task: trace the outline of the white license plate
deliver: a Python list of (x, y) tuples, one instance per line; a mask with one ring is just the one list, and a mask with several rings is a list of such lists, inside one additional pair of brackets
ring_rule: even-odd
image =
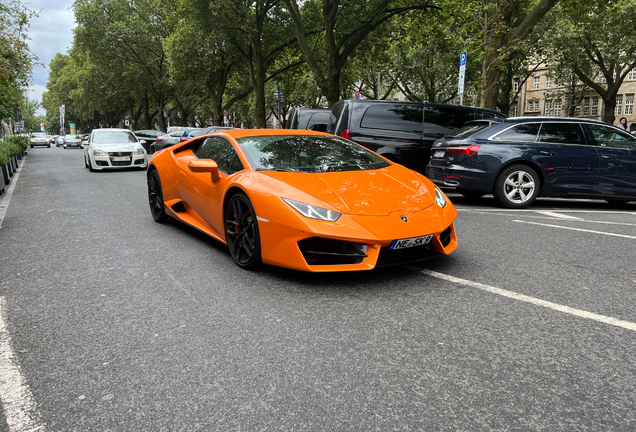
[(434, 158), (443, 158), (445, 154), (445, 150), (436, 150), (433, 155)]
[(114, 157), (113, 156), (112, 161), (130, 161), (130, 157)]
[(411, 238), (408, 239), (394, 240), (389, 247), (390, 250), (401, 249), (424, 245), (430, 242), (433, 235), (429, 235)]

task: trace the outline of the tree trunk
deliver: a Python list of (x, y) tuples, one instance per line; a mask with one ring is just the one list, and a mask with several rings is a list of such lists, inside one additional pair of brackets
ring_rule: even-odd
[(614, 124), (615, 119), (616, 97), (615, 91), (612, 95), (607, 95), (607, 99), (602, 99), (604, 104), (604, 109), (602, 121), (610, 124)]
[(500, 88), (499, 81), (501, 74), (501, 69), (498, 64), (499, 60), (499, 53), (504, 44), (504, 35), (499, 34), (492, 37), (486, 44), (482, 69), (485, 83), (484, 87), (482, 105), (485, 108), (496, 110), (499, 97)]
[(144, 128), (148, 130), (152, 129), (151, 125), (149, 109), (149, 102), (148, 97), (146, 94), (143, 99), (144, 117)]
[(218, 126), (223, 125), (223, 109), (222, 105), (223, 101), (222, 96), (217, 96), (212, 98), (213, 108), (213, 125)]

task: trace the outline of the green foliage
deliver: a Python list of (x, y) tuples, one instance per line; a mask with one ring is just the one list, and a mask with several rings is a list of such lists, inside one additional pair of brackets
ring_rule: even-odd
[(11, 156), (15, 156), (26, 150), (30, 142), (28, 136), (15, 136), (11, 137), (6, 137), (2, 140), (0, 140), (0, 167), (8, 163)]

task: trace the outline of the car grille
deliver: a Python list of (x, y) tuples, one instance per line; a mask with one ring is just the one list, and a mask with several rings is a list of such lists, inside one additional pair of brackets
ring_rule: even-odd
[(297, 242), (304, 258), (309, 265), (335, 265), (360, 264), (367, 256), (363, 248), (366, 246), (358, 243), (314, 237)]
[(132, 161), (131, 160), (127, 161), (112, 161), (111, 159), (111, 165), (114, 166), (130, 166)]
[(119, 157), (128, 156), (132, 156), (132, 152), (109, 152), (108, 155), (112, 157)]
[(440, 240), (445, 249), (447, 247), (451, 240), (452, 229), (452, 225), (445, 230), (440, 234)]
[(402, 249), (391, 250), (387, 247), (381, 248), (376, 267), (404, 264), (424, 260), (432, 257), (438, 254), (438, 253), (432, 244), (430, 243), (425, 245)]

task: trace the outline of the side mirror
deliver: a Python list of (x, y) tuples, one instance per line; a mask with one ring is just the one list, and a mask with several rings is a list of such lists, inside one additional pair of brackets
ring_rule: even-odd
[(187, 163), (188, 168), (193, 172), (211, 173), (211, 178), (213, 182), (218, 181), (220, 178), (217, 163), (210, 159), (203, 159), (199, 160), (192, 160)]

